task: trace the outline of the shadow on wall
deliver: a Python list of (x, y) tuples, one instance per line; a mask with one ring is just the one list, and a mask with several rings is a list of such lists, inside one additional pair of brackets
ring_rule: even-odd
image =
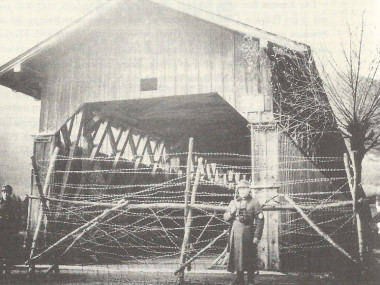
[(40, 106), (40, 101), (37, 101), (32, 98), (21, 93), (12, 92), (10, 89), (0, 86), (0, 157), (1, 161), (0, 174), (0, 185), (4, 184), (8, 184), (12, 185), (15, 194), (19, 196), (23, 199), (23, 195), (29, 193), (30, 187), (31, 161), (31, 157), (33, 150), (33, 135), (38, 133)]

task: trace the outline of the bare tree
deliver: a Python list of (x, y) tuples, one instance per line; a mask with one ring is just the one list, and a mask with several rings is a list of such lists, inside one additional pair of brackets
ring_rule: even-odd
[[(333, 57), (328, 58), (322, 66), (321, 73), (318, 72), (313, 58), (310, 51), (305, 53), (296, 52), (277, 46), (270, 47), (269, 54), (274, 71), (275, 111), (278, 120), (289, 127), (290, 123), (294, 137), (298, 133), (304, 137), (314, 136), (304, 148), (309, 156), (318, 153), (317, 146), (323, 136), (329, 133), (340, 132), (343, 136), (348, 151), (356, 151), (359, 176), (361, 182), (361, 166), (363, 158), (368, 151), (380, 147), (380, 93), (378, 77), (379, 76), (380, 58), (377, 54), (373, 56), (369, 64), (364, 65), (364, 22), (361, 27), (358, 38), (348, 29), (350, 42), (347, 48), (342, 46), (342, 54), (345, 60), (342, 66), (337, 63)], [(290, 122), (285, 124), (284, 118)]]
[[(357, 151), (357, 161), (358, 175), (361, 182), (362, 161), (366, 153), (372, 149), (377, 148), (380, 144), (380, 96), (379, 81), (377, 80), (380, 63), (380, 59), (378, 54), (374, 55), (368, 64), (363, 64), (365, 55), (363, 51), (364, 45), (364, 21), (362, 23), (358, 38), (349, 27), (349, 44), (348, 48), (342, 48), (342, 53), (346, 63), (341, 67), (333, 60), (328, 60), (329, 69), (324, 68), (322, 73), (325, 87), (327, 94), (332, 106), (339, 128), (343, 135), (348, 151)], [(332, 75), (327, 70), (333, 71)]]
[[(364, 52), (364, 23), (363, 21), (357, 38), (349, 28), (349, 43), (346, 49), (342, 44), (342, 54), (345, 62), (340, 66), (332, 56), (322, 66), (321, 73), (319, 73), (310, 51), (303, 53), (297, 52), (275, 45), (268, 46), (268, 55), (272, 66), (274, 97), (274, 110), (276, 118), (308, 157), (319, 156), (327, 152), (339, 154), (339, 147), (342, 153), (344, 144), (351, 155), (353, 177), (355, 177), (354, 211), (358, 213), (359, 252), (361, 259), (365, 259), (363, 252), (368, 251), (369, 221), (370, 217), (369, 206), (364, 203), (358, 203), (366, 197), (361, 185), (362, 175), (362, 161), (367, 152), (380, 146), (380, 93), (378, 77), (380, 62), (378, 54), (373, 57), (369, 63), (365, 65), (367, 56)], [(337, 143), (340, 137), (341, 143)]]

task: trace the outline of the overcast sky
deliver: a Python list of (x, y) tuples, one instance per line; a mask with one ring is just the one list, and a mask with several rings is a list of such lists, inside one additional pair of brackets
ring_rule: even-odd
[[(380, 44), (379, 28), (380, 24), (380, 0), (257, 0), (183, 0), (181, 1), (201, 8), (254, 26), (310, 45), (315, 55), (322, 58), (328, 53), (338, 57), (342, 45), (347, 46), (347, 26), (356, 27), (360, 25), (362, 15), (364, 12), (365, 30), (366, 57), (370, 58), (371, 54)], [(2, 65), (90, 11), (108, 0), (0, 0), (0, 65)], [(29, 135), (38, 133), (39, 102), (21, 94), (15, 93), (5, 87), (0, 87), (0, 140), (0, 152), (2, 161), (6, 161), (12, 165), (12, 171), (17, 171), (18, 166), (29, 164), (29, 157), (32, 151), (32, 141)], [(13, 176), (7, 176), (8, 169), (2, 168), (0, 175), (0, 183), (22, 183), (19, 181), (11, 181)], [(20, 149), (16, 152), (6, 152), (7, 146), (14, 146), (15, 142)], [(29, 169), (21, 179), (25, 185), (29, 185), (29, 180), (24, 181), (29, 175)], [(18, 186), (22, 188), (27, 186)]]

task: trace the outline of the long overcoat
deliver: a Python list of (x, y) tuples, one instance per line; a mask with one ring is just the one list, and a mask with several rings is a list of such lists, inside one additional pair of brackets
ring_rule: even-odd
[[(224, 215), (224, 220), (231, 223), (229, 243), (230, 252), (227, 270), (230, 272), (241, 271), (252, 271), (256, 270), (257, 246), (252, 242), (255, 237), (260, 240), (262, 235), (264, 224), (264, 218), (261, 207), (258, 201), (250, 196), (246, 199), (239, 198), (230, 202), (228, 209)], [(231, 207), (235, 204), (237, 210), (233, 215), (231, 212)]]
[(11, 197), (5, 201), (1, 196), (0, 198), (0, 258), (3, 257), (7, 258), (14, 254), (14, 249), (16, 236), (18, 232), (18, 213), (15, 201)]

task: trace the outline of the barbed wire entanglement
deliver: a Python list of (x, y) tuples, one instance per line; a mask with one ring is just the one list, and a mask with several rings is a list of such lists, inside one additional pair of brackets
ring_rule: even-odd
[(307, 156), (311, 157), (328, 156), (328, 155), (337, 156), (342, 148), (336, 147), (344, 144), (341, 136), (330, 104), (310, 51), (301, 53), (279, 46), (273, 44), (269, 44), (267, 54), (271, 65), (273, 94), (273, 109), (274, 117), (282, 128), (288, 135)]
[[(39, 254), (52, 247), (50, 251), (41, 257), (46, 262), (54, 262), (57, 258), (62, 263), (98, 263), (102, 264), (117, 263), (129, 263), (164, 262), (178, 264), (184, 236), (185, 217), (184, 219), (186, 187), (193, 191), (197, 183), (195, 203), (191, 203), (193, 214), (186, 254), (188, 259), (201, 252), (198, 257), (208, 259), (210, 264), (226, 249), (227, 235), (218, 238), (229, 226), (222, 218), (228, 204), (235, 196), (235, 184), (242, 179), (250, 180), (252, 172), (250, 156), (224, 153), (193, 153), (190, 168), (190, 178), (187, 174), (186, 152), (167, 154), (168, 160), (173, 159), (177, 162), (173, 168), (167, 165), (140, 165), (136, 168), (134, 164), (127, 160), (122, 160), (116, 169), (109, 168), (110, 159), (106, 157), (97, 157), (92, 169), (84, 170), (82, 166), (89, 158), (58, 156), (54, 176), (50, 183), (50, 193), (45, 197), (49, 207), (44, 227), (40, 228)], [(335, 167), (342, 164), (342, 157), (315, 157), (313, 162), (296, 151), (281, 156), (277, 165), (280, 176), (279, 182), (270, 186), (277, 191), (273, 197), (265, 197), (266, 201), (262, 201), (268, 222), (265, 236), (274, 227), (278, 227), (278, 243), (281, 263), (284, 269), (306, 269), (307, 261), (315, 267), (317, 258), (322, 269), (327, 263), (322, 257), (327, 253), (331, 256), (341, 256), (333, 246), (317, 233), (283, 197), (288, 195), (312, 219), (317, 226), (349, 252), (355, 255), (355, 231), (353, 227), (353, 210), (344, 167)], [(68, 174), (65, 166), (70, 161), (79, 164), (68, 172), (76, 178), (67, 180), (64, 193), (60, 192), (63, 186), (63, 177)], [(274, 211), (280, 214), (280, 218), (275, 222), (269, 215)], [(87, 175), (87, 184), (80, 184), (82, 175)], [(113, 175), (112, 183), (106, 185), (108, 175)], [(71, 233), (81, 227), (84, 229), (65, 239)], [(39, 161), (39, 166), (46, 169), (46, 162)], [(322, 169), (314, 162), (318, 161), (327, 167)], [(202, 164), (196, 166), (199, 158), (203, 159)], [(263, 171), (255, 167), (254, 172)], [(103, 215), (101, 219), (96, 218)]]

